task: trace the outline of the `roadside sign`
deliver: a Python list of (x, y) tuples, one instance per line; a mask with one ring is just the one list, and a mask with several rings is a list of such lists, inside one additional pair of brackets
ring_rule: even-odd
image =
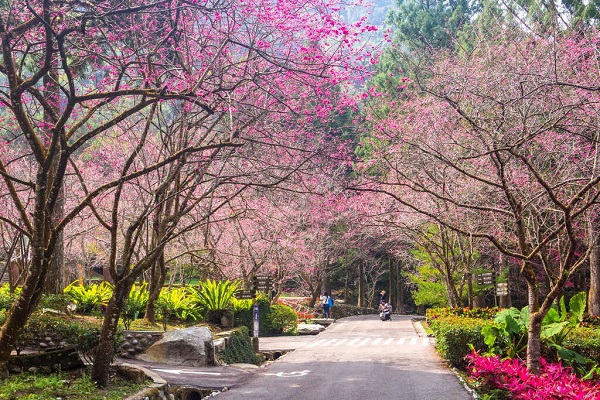
[(236, 298), (239, 299), (252, 299), (256, 296), (254, 296), (254, 291), (250, 289), (245, 289), (241, 290), (238, 290), (235, 295)]
[(258, 304), (254, 304), (253, 309), (253, 337), (258, 338), (259, 336), (259, 306)]
[(481, 285), (485, 285), (492, 284), (493, 282), (494, 276), (493, 272), (488, 272), (484, 273), (478, 274), (476, 276), (476, 282)]
[(508, 295), (508, 283), (506, 282), (502, 283), (498, 283), (496, 286), (496, 295), (499, 296), (504, 296)]

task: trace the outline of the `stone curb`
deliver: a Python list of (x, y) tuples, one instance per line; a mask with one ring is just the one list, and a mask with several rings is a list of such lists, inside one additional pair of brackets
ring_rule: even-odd
[(144, 367), (128, 363), (122, 363), (117, 366), (117, 368), (122, 367), (137, 370), (141, 372), (154, 382), (140, 391), (124, 399), (125, 400), (135, 400), (158, 399), (165, 399), (169, 398), (165, 391), (168, 386), (168, 382), (154, 372)]

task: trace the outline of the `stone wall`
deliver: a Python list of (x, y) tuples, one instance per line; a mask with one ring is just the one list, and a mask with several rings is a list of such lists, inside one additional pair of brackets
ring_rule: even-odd
[(149, 331), (139, 331), (125, 330), (123, 332), (124, 336), (124, 340), (119, 349), (118, 356), (125, 358), (133, 358), (137, 355), (144, 352), (147, 348), (163, 337), (163, 332)]

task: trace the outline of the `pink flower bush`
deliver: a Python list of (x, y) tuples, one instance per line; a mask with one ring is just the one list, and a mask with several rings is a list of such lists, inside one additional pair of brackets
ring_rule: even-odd
[(591, 381), (582, 381), (568, 368), (564, 368), (560, 363), (554, 364), (549, 364), (542, 357), (541, 364), (541, 370), (539, 376), (528, 372), (525, 365), (518, 359), (508, 359), (502, 360), (497, 356), (482, 356), (473, 351), (467, 358), (469, 365), (468, 369), (472, 377), (482, 381), (482, 385), (495, 389), (502, 389), (510, 392), (510, 397), (516, 399), (538, 400), (557, 399), (571, 399), (575, 400), (600, 399), (600, 385)]

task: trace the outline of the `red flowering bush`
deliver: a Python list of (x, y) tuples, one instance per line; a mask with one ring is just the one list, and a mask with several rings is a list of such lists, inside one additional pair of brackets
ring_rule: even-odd
[(482, 387), (489, 390), (500, 389), (510, 393), (509, 398), (514, 399), (541, 400), (553, 399), (588, 400), (600, 399), (600, 385), (591, 381), (582, 381), (568, 368), (564, 368), (560, 363), (552, 364), (547, 363), (545, 359), (541, 359), (541, 369), (539, 375), (531, 374), (519, 359), (509, 359), (501, 360), (496, 356), (482, 356), (474, 352), (466, 357), (469, 364), (468, 369), (472, 377), (479, 381)]

